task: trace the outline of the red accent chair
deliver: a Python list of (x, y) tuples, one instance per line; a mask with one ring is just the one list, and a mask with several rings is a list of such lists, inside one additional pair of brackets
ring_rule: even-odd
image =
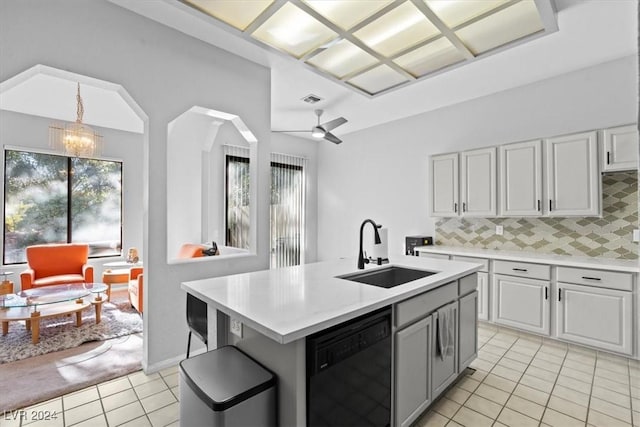
[(88, 262), (89, 244), (44, 244), (26, 247), (27, 269), (20, 274), (21, 288), (23, 290), (44, 286), (73, 283), (92, 283), (94, 279), (94, 269)]

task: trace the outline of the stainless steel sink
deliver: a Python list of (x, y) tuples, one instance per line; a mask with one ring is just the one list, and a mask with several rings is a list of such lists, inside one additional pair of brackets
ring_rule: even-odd
[(370, 285), (386, 288), (391, 288), (438, 273), (431, 271), (411, 269), (397, 266), (390, 266), (388, 267), (371, 271), (360, 272), (339, 276), (337, 278), (353, 281)]

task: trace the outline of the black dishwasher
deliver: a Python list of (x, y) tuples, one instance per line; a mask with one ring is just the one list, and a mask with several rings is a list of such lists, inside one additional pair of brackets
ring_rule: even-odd
[(309, 336), (306, 341), (307, 367), (307, 426), (376, 426), (385, 427), (390, 425), (391, 389), (391, 309), (385, 308)]

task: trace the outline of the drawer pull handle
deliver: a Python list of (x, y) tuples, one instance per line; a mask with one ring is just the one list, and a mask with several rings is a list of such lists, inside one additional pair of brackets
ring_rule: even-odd
[(527, 272), (528, 271), (527, 269), (519, 268), (512, 268), (512, 270), (517, 271), (523, 272)]
[(582, 276), (582, 279), (588, 280), (592, 280), (599, 281), (602, 279), (597, 277)]

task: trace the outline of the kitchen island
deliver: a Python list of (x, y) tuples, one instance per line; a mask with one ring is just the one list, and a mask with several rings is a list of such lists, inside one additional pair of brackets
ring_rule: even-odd
[[(388, 289), (343, 279), (337, 277), (357, 271), (355, 259), (345, 259), (187, 282), (181, 284), (184, 290), (202, 300), (217, 311), (215, 333), (210, 329), (210, 349), (229, 343), (236, 345), (278, 375), (279, 417), (281, 425), (306, 425), (306, 337), (315, 334), (385, 307), (393, 307), (393, 351), (397, 353), (402, 331), (424, 325), (425, 354), (432, 351), (432, 333), (431, 313), (440, 306), (430, 307), (430, 301), (455, 304), (457, 314), (458, 300), (465, 294), (475, 295), (476, 278), (474, 273), (482, 267), (478, 264), (402, 256), (391, 258), (388, 266), (367, 266), (366, 270), (384, 269), (390, 265), (414, 269), (433, 271), (435, 274)], [(435, 397), (431, 392), (431, 380), (425, 385), (425, 399), (406, 417), (400, 418), (397, 400), (403, 393), (397, 381), (401, 376), (396, 371), (407, 367), (397, 365), (399, 359), (396, 353), (393, 379), (394, 425), (416, 417)], [(229, 318), (243, 323), (242, 338), (229, 333)], [(455, 375), (448, 375), (446, 379), (448, 385), (460, 372), (456, 353), (454, 367)], [(464, 343), (475, 355), (476, 338), (473, 330), (472, 343)], [(472, 314), (474, 329), (478, 311), (473, 298)], [(429, 360), (429, 354), (417, 355), (420, 360)], [(468, 357), (464, 360), (467, 366), (472, 359)], [(431, 369), (431, 363), (426, 363), (425, 368)]]

